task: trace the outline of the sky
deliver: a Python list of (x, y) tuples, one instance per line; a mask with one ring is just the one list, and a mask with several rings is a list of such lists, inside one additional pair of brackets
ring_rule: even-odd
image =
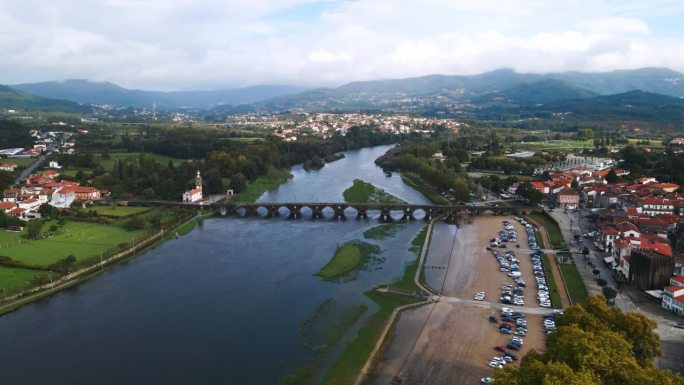
[(77, 78), (112, 82), (129, 88), (167, 90), (216, 89), (266, 84), (295, 85), (310, 87), (341, 85), (350, 81), (411, 77), (432, 74), (475, 74), (502, 68), (538, 73), (568, 71), (594, 72), (647, 67), (665, 67), (684, 72), (684, 0), (670, 0), (348, 0), (0, 0), (0, 83), (8, 84)]

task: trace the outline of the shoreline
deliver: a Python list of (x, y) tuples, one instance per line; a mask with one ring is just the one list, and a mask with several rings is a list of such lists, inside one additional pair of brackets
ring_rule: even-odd
[(158, 232), (142, 239), (138, 242), (127, 249), (113, 255), (94, 264), (65, 275), (58, 280), (48, 284), (30, 288), (21, 293), (15, 294), (6, 302), (0, 303), (0, 317), (17, 310), (22, 307), (87, 281), (116, 266), (122, 262), (129, 260), (135, 256), (153, 249), (174, 237), (174, 232), (179, 232), (186, 226), (194, 221), (196, 226), (197, 217), (193, 215), (185, 221), (168, 229), (162, 229)]

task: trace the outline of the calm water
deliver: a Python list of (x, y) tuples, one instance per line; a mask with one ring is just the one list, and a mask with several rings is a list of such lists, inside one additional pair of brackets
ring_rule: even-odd
[[(283, 373), (315, 355), (302, 344), (299, 327), (304, 320), (312, 316), (317, 305), (329, 298), (345, 304), (368, 303), (361, 293), (402, 274), (404, 263), (412, 257), (407, 251), (408, 244), (423, 224), (419, 222), (410, 223), (394, 238), (377, 242), (386, 261), (382, 269), (365, 272), (356, 280), (344, 283), (323, 282), (312, 275), (329, 260), (337, 245), (353, 239), (361, 239), (363, 231), (378, 224), (374, 220), (337, 222), (329, 221), (216, 218), (209, 220), (189, 234), (165, 244), (114, 268), (91, 281), (0, 317), (0, 375), (7, 384), (276, 384)], [(318, 171), (307, 172), (298, 167), (293, 170), (294, 178), (276, 191), (263, 195), (261, 201), (308, 200), (339, 200), (342, 192), (356, 177), (373, 183), (409, 202), (428, 203), (421, 195), (403, 184), (397, 174), (389, 179), (372, 162), (390, 147), (383, 146), (346, 153), (347, 157)], [(328, 364), (339, 350), (339, 346), (323, 361)]]

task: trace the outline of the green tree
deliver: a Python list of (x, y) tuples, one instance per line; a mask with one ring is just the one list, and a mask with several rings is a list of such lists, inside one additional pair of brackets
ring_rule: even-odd
[(617, 183), (619, 181), (619, 177), (618, 176), (614, 169), (611, 169), (607, 175), (606, 175), (605, 179), (608, 183), (613, 184)]
[(582, 129), (578, 129), (576, 136), (577, 140), (583, 140), (581, 141), (594, 139), (594, 133), (593, 129), (589, 128), (580, 128)]
[(608, 301), (612, 301), (616, 298), (618, 293), (616, 289), (610, 286), (604, 286), (602, 290), (603, 294), (606, 298)]
[(241, 173), (237, 173), (232, 176), (230, 186), (232, 190), (236, 193), (243, 192), (247, 185), (247, 178)]
[(42, 228), (43, 224), (41, 220), (36, 219), (29, 222), (27, 226), (27, 233), (29, 238), (31, 239), (35, 239), (39, 238), (42, 232)]

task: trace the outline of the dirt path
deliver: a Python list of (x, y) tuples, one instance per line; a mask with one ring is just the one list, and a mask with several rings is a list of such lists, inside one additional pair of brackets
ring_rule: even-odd
[[(557, 287), (561, 302), (562, 308), (567, 308), (571, 306), (571, 301), (558, 265), (555, 253), (550, 251), (546, 252), (548, 258), (551, 272)], [(534, 221), (528, 218), (527, 220), (537, 226), (544, 242), (545, 247), (550, 248), (552, 244), (546, 228), (540, 225)]]
[[(446, 267), (432, 271), (426, 279), (433, 288), (441, 288), (445, 299), (437, 304), (405, 312), (399, 320), (392, 335), (392, 341), (380, 366), (374, 383), (378, 385), (451, 384), (477, 384), (482, 377), (491, 375), (492, 370), (486, 365), (492, 357), (498, 354), (493, 348), (499, 345), (504, 345), (510, 340), (510, 336), (498, 332), (497, 325), (487, 321), (488, 316), (501, 314), (498, 302), (501, 284), (513, 281), (500, 271), (498, 262), (486, 248), (490, 239), (503, 229), (502, 220), (507, 218), (516, 226), (521, 244), (526, 242), (525, 231), (512, 218), (500, 217), (480, 217), (459, 229), (456, 238), (448, 231), (437, 232), (433, 242), (449, 244), (449, 248), (432, 248), (427, 257), (426, 265)], [(531, 287), (526, 290), (526, 306), (532, 310), (527, 317), (529, 333), (524, 337), (525, 345), (520, 352), (514, 352), (521, 357), (532, 349), (543, 352), (545, 345), (545, 335), (543, 330), (541, 314), (549, 313), (547, 309), (539, 308), (535, 298), (535, 289)], [(521, 271), (526, 281), (534, 282), (529, 252), (516, 252), (521, 262)], [(472, 295), (479, 291), (485, 291), (491, 303), (472, 301)]]

